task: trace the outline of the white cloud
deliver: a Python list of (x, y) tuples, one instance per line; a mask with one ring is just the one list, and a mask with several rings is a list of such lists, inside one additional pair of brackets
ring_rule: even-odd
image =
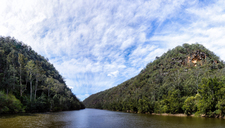
[(119, 73), (118, 69), (117, 71), (111, 72), (106, 76), (114, 77), (117, 77)]
[(198, 6), (200, 2), (195, 1), (194, 6), (193, 6), (186, 9), (182, 12), (184, 16), (178, 18), (182, 18), (182, 21), (178, 20), (173, 21), (172, 26), (171, 28), (171, 24), (169, 24), (165, 25), (165, 29), (159, 31), (156, 33), (160, 33), (149, 40), (160, 42), (159, 43), (165, 43), (165, 44), (167, 48), (172, 48), (183, 43), (195, 43), (197, 42), (202, 44), (214, 52), (218, 55), (224, 60), (225, 56), (222, 51), (224, 51), (225, 49), (225, 42), (224, 44), (225, 37), (223, 36), (225, 33), (225, 18), (222, 18), (225, 16), (224, 9), (225, 6), (224, 1), (219, 0), (221, 1), (215, 1), (207, 6), (201, 7)]
[(186, 42), (191, 43), (199, 42), (217, 54), (223, 59), (225, 59), (224, 51), (225, 29), (225, 15), (224, 11), (225, 5), (223, 0), (215, 1), (208, 3), (196, 0), (192, 1), (184, 0), (173, 0), (169, 1), (163, 0), (153, 0), (147, 1), (143, 0), (135, 1), (123, 0), (125, 1), (113, 0), (104, 1), (102, 0), (75, 0), (65, 1), (61, 0), (57, 1), (53, 0), (0, 0), (0, 35), (5, 36), (11, 36), (29, 45), (40, 54), (49, 58), (59, 72), (66, 78), (66, 82), (68, 86), (73, 87), (73, 92), (82, 100), (92, 94), (114, 86), (138, 74), (141, 69), (148, 63), (154, 60), (156, 56), (162, 55), (167, 49), (171, 49)]
[(67, 86), (71, 89), (73, 89), (73, 87), (71, 86)]
[(84, 101), (82, 100), (90, 96), (89, 94), (84, 94), (82, 95), (76, 95), (78, 98), (79, 99), (82, 101)]

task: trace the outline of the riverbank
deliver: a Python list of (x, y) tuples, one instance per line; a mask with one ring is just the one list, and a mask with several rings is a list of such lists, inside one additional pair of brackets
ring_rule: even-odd
[(151, 113), (151, 115), (155, 115), (164, 116), (170, 116), (183, 117), (197, 117), (210, 118), (214, 118), (225, 119), (225, 117), (222, 117), (217, 115), (210, 117), (207, 116), (203, 114), (198, 116), (194, 115), (195, 114), (190, 115), (182, 114), (183, 113), (178, 114), (174, 114), (164, 113), (158, 114), (160, 113)]
[[(155, 115), (164, 116), (169, 116), (184, 117), (197, 117), (210, 118), (214, 118), (225, 119), (225, 117), (219, 116), (220, 115), (215, 115), (210, 117), (204, 114), (200, 115), (194, 115), (196, 114), (188, 115), (181, 113), (174, 114), (166, 113), (148, 113), (150, 112), (146, 113), (143, 113), (135, 112), (128, 110), (127, 111), (123, 111), (123, 112), (130, 113), (145, 114)], [(102, 110), (106, 110), (108, 109), (104, 109)], [(114, 110), (110, 110), (110, 111), (114, 111)], [(118, 110), (116, 110), (116, 111), (120, 111)]]
[[(210, 117), (204, 114), (200, 115), (194, 115), (196, 114), (188, 115), (181, 113), (174, 114), (166, 113), (152, 113), (146, 112), (148, 113), (143, 113), (135, 112), (130, 110), (126, 110), (126, 111), (120, 111), (122, 112), (130, 113), (143, 114), (157, 115), (162, 116), (169, 116), (184, 117), (197, 117), (210, 118), (214, 118), (225, 119), (225, 117), (218, 115), (214, 114), (216, 115)], [(116, 111), (120, 112), (119, 110), (108, 110), (110, 111)], [(103, 110), (107, 110), (109, 109), (100, 109)], [(95, 109), (99, 109), (97, 108), (92, 108)]]
[(171, 116), (184, 117), (190, 116), (193, 117), (194, 115), (195, 114), (190, 115), (182, 114), (174, 114), (164, 113), (158, 114), (160, 113), (151, 113), (151, 115), (155, 115), (166, 116)]

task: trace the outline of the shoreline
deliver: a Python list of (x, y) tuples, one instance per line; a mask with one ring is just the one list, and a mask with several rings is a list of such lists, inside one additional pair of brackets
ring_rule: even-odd
[(203, 115), (195, 116), (194, 114), (190, 115), (182, 114), (183, 113), (175, 114), (164, 113), (158, 114), (160, 113), (152, 113), (149, 115), (153, 115), (164, 116), (170, 116), (183, 117), (195, 117), (208, 118), (214, 118), (221, 119), (225, 119), (225, 117), (216, 116), (210, 117)]
[(190, 115), (182, 114), (183, 113), (176, 114), (162, 113), (161, 114), (157, 113), (152, 113), (149, 115), (153, 115), (166, 116), (170, 116), (183, 117), (194, 117), (195, 115), (194, 114)]
[[(225, 119), (225, 115), (224, 117), (217, 116), (219, 115), (210, 117), (204, 115), (204, 114), (197, 116), (195, 114), (189, 115), (187, 115), (183, 113), (172, 114), (168, 113), (145, 113), (133, 112), (129, 110), (125, 111), (114, 110), (110, 110), (108, 111), (112, 111), (123, 112), (128, 113), (143, 114), (153, 115), (162, 116), (167, 116), (182, 117), (194, 117), (209, 118), (214, 118), (221, 119)], [(99, 109), (102, 110), (109, 110), (107, 109)], [(93, 109), (97, 109), (99, 108), (95, 108)]]
[(76, 111), (83, 110), (86, 108), (82, 108), (80, 109), (76, 109), (66, 110), (52, 111), (27, 111), (23, 112), (11, 113), (0, 113), (0, 117), (2, 115), (10, 115), (23, 114), (33, 114), (46, 113), (53, 113), (58, 112), (71, 111)]

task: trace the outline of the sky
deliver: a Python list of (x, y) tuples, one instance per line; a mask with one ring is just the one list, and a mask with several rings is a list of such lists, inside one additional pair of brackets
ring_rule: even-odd
[(184, 43), (192, 44), (197, 42), (212, 51), (223, 60), (225, 60), (225, 54), (223, 54), (225, 50), (225, 0), (128, 0), (0, 0), (0, 36), (10, 36), (30, 46), (39, 54), (47, 58), (65, 79), (67, 86), (71, 88), (73, 93), (82, 101), (89, 96), (93, 94), (113, 87), (137, 75), (146, 65), (154, 60), (156, 56), (160, 56), (164, 53), (173, 48)]

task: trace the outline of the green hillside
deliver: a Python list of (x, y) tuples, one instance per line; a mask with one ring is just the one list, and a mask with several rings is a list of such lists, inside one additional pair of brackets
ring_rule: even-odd
[(71, 91), (66, 85), (64, 79), (54, 67), (53, 65), (49, 63), (47, 59), (42, 56), (37, 54), (31, 47), (24, 44), (25, 43), (20, 42), (13, 38), (9, 37), (0, 37), (0, 113), (6, 113), (29, 112), (57, 111), (68, 110), (73, 110), (80, 109), (84, 108), (84, 106)]
[(175, 113), (198, 114), (204, 114), (207, 116), (223, 116), (225, 111), (225, 64), (212, 52), (206, 49), (203, 45), (197, 44), (184, 44), (164, 53), (161, 57), (157, 57), (154, 61), (150, 63), (136, 76), (124, 82), (117, 86), (101, 92), (92, 95), (83, 101), (86, 107), (121, 111), (145, 113)]

